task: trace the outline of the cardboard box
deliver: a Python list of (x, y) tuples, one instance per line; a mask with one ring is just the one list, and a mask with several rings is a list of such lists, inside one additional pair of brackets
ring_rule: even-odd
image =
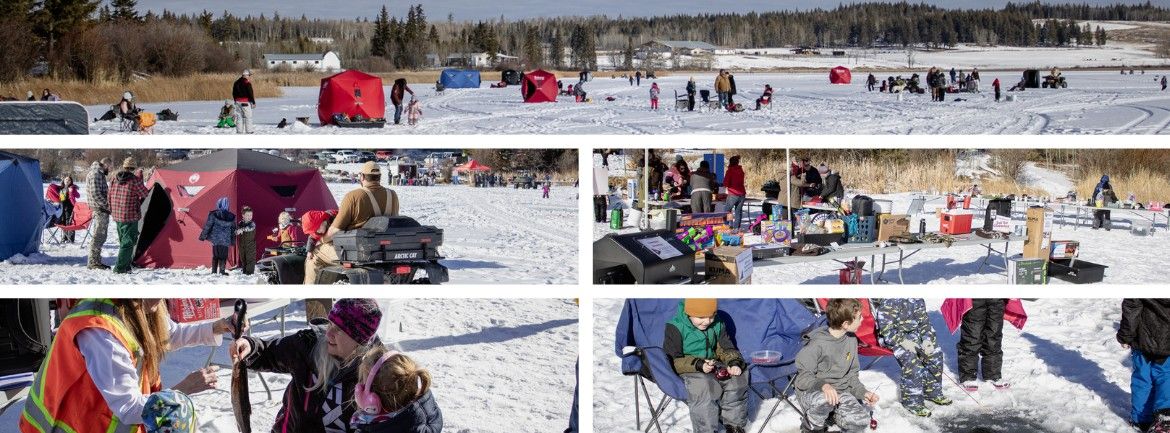
[(892, 237), (910, 234), (910, 220), (908, 215), (902, 214), (880, 214), (878, 217), (878, 228), (877, 241), (887, 241)]
[(706, 254), (705, 269), (707, 282), (711, 284), (751, 284), (753, 252), (751, 248), (728, 246), (714, 248)]
[(1007, 271), (1009, 280), (1008, 283), (1013, 285), (1036, 284), (1045, 284), (1047, 279), (1046, 261), (1042, 259), (1030, 258), (1025, 258), (1018, 255), (1009, 257)]
[(1079, 255), (1079, 241), (1061, 240), (1053, 240), (1051, 243), (1052, 247), (1049, 257), (1051, 259), (1068, 259), (1077, 258)]
[(220, 302), (218, 298), (185, 298), (181, 299), (167, 299), (167, 308), (171, 319), (178, 323), (183, 323), (196, 322), (220, 318)]
[(1047, 260), (1050, 254), (1051, 245), (1050, 241), (1052, 224), (1050, 219), (1047, 217), (1045, 208), (1038, 206), (1028, 207), (1026, 212), (1025, 233), (1025, 240), (1023, 248), (1023, 257), (1026, 258)]

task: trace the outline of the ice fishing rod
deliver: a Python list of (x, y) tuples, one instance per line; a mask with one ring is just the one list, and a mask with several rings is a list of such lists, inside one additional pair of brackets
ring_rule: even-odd
[(954, 383), (972, 400), (976, 402), (979, 407), (984, 408), (986, 407), (976, 398), (952, 376), (948, 374), (944, 369), (941, 374), (946, 377)]

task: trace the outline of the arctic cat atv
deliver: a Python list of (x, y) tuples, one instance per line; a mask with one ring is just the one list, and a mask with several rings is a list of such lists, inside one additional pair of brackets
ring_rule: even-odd
[[(448, 281), (448, 272), (446, 267), (439, 263), (441, 258), (437, 249), (442, 243), (443, 230), (432, 226), (422, 226), (412, 218), (403, 216), (378, 216), (370, 219), (362, 228), (336, 234), (332, 240), (341, 263), (318, 269), (317, 284), (349, 283), (354, 284), (440, 284)], [(274, 255), (257, 261), (257, 270), (268, 284), (302, 284), (304, 280), (306, 254), (304, 245), (290, 244), (275, 248), (267, 248), (267, 252)]]
[(1049, 75), (1044, 77), (1044, 81), (1040, 84), (1042, 88), (1067, 88), (1068, 86), (1067, 82), (1064, 76), (1057, 76)]

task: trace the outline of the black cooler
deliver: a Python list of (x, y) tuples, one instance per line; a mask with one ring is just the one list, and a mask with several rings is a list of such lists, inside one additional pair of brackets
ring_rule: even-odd
[(672, 232), (664, 230), (628, 234), (610, 234), (593, 243), (594, 265), (594, 284), (689, 284), (694, 280), (695, 252), (691, 248), (676, 238)]
[(392, 217), (373, 217), (361, 228), (340, 233), (334, 236), (333, 241), (339, 260), (343, 262), (360, 262), (364, 263), (375, 262), (424, 260), (439, 259), (438, 247), (442, 244), (443, 230), (432, 226), (422, 226), (412, 218), (403, 216)]

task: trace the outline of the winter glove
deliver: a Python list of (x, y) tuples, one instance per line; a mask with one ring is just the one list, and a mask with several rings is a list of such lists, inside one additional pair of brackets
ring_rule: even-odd
[(907, 351), (911, 353), (917, 353), (918, 349), (918, 346), (908, 339), (905, 339), (898, 343), (898, 345)]

